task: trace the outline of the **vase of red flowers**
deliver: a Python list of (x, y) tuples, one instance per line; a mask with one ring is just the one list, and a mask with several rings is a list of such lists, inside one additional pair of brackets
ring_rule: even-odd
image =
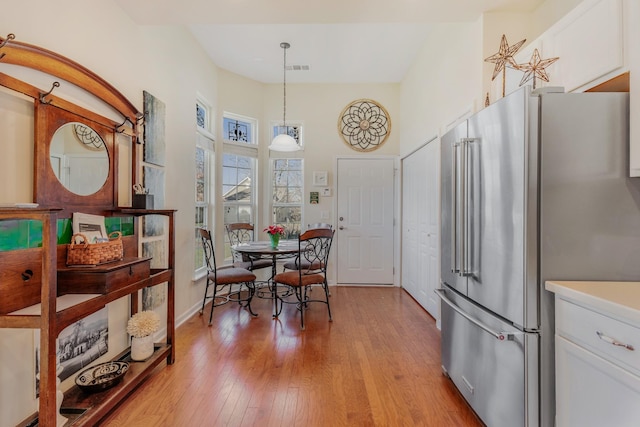
[(277, 248), (279, 243), (280, 237), (284, 235), (284, 227), (277, 225), (271, 225), (266, 228), (263, 231), (267, 232), (270, 238), (272, 248)]

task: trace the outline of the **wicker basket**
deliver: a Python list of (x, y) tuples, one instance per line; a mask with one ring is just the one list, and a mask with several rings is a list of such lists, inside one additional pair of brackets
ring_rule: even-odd
[[(74, 234), (67, 250), (67, 265), (97, 265), (123, 259), (123, 246), (120, 231), (115, 231), (109, 234), (109, 242), (95, 243), (89, 244), (87, 237), (80, 233)], [(76, 243), (76, 237), (83, 239), (81, 243)]]

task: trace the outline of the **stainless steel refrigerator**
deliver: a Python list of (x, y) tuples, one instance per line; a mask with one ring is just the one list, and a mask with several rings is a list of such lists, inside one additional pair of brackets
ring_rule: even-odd
[(532, 93), (529, 88), (522, 88), (477, 113), (442, 137), (441, 152), (441, 287), (442, 367), (481, 419), (490, 427), (554, 426), (554, 399), (553, 298), (544, 288), (544, 280), (640, 280), (640, 179), (628, 177), (628, 93), (594, 93), (566, 94), (551, 90)]

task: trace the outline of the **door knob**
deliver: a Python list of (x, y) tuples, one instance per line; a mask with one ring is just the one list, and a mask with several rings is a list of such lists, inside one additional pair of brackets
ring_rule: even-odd
[(340, 230), (344, 230), (344, 226), (340, 226), (339, 228)]

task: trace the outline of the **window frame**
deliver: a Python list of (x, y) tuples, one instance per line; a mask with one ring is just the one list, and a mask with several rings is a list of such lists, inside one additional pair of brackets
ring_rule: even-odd
[[(224, 111), (221, 118), (223, 130), (224, 128), (224, 119), (236, 120), (244, 122), (251, 126), (251, 140), (246, 142), (238, 142), (224, 138), (224, 131), (223, 134), (223, 147), (222, 160), (221, 164), (224, 165), (224, 155), (230, 155), (241, 156), (249, 158), (251, 162), (251, 198), (249, 204), (229, 203), (239, 207), (244, 206), (250, 206), (251, 223), (255, 224), (257, 220), (258, 211), (258, 198), (261, 182), (258, 172), (259, 169), (258, 120), (254, 118), (226, 111)], [(225, 231), (223, 240), (224, 244), (224, 257), (225, 261), (231, 260), (232, 256), (229, 245), (229, 240)], [(223, 204), (223, 212), (228, 204), (224, 199), (224, 176), (219, 187), (221, 192), (220, 198)], [(226, 223), (226, 214), (223, 213), (223, 223)], [(224, 175), (224, 166), (222, 166), (222, 172)]]
[[(215, 202), (215, 175), (214, 171), (215, 159), (215, 139), (213, 131), (214, 122), (213, 113), (211, 106), (201, 94), (197, 93), (196, 96), (196, 145), (195, 143), (196, 156), (193, 162), (197, 162), (198, 157), (197, 154), (198, 150), (202, 150), (204, 156), (203, 175), (202, 179), (204, 200), (198, 201), (198, 185), (199, 181), (198, 170), (198, 166), (196, 163), (194, 180), (195, 190), (194, 211), (195, 209), (194, 226), (194, 232), (195, 238), (193, 263), (194, 261), (193, 275), (194, 281), (208, 274), (203, 252), (201, 249), (201, 244), (197, 229), (201, 227), (209, 229), (211, 224), (214, 224)], [(197, 112), (198, 114), (198, 107), (205, 109), (205, 127), (201, 127), (198, 123)], [(198, 254), (202, 254), (202, 258), (198, 264)], [(199, 216), (199, 211), (203, 212)]]

